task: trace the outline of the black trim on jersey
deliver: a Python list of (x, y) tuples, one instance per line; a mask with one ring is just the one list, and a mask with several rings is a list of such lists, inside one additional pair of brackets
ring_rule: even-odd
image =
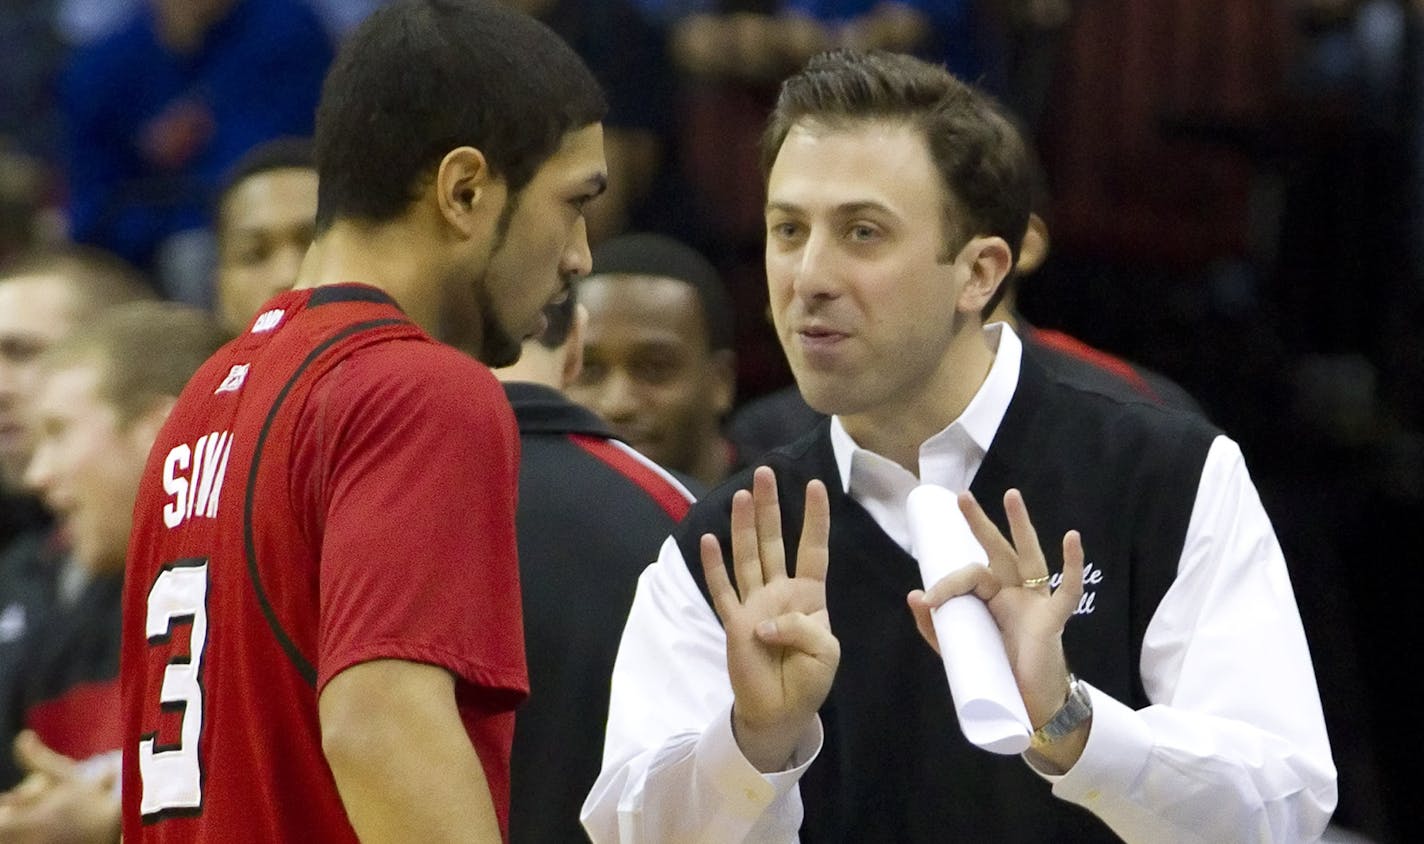
[[(169, 819), (188, 818), (200, 817), (203, 812), (203, 805), (195, 807), (182, 807), (166, 808), (150, 814), (142, 814), (140, 818), (142, 825), (150, 826)], [(201, 758), (200, 760), (200, 778), (202, 778)]]
[[(257, 564), (253, 531), (253, 514), (259, 466), (265, 442), (275, 421), (278, 412), (294, 385), (312, 363), (333, 345), (357, 333), (393, 325), (407, 324), (406, 320), (395, 318), (383, 318), (350, 325), (321, 343), (298, 366), (275, 399), (257, 439), (249, 474), (244, 507), (244, 543), (246, 560), (250, 578), (263, 614), (283, 650), (305, 682), (315, 690), (316, 672), (314, 667), (300, 652), (279, 621), (262, 585)], [(349, 298), (328, 298), (328, 302), (361, 300), (368, 301), (389, 302), (389, 298), (379, 291), (370, 288), (346, 286), (319, 287), (308, 303), (317, 305), (316, 296), (327, 289), (338, 294), (357, 294)], [(384, 298), (371, 298), (367, 292)]]
[[(141, 740), (153, 739), (153, 750), (155, 754), (164, 752), (181, 751), (183, 748), (181, 732), (181, 721), (186, 717), (188, 706), (187, 700), (178, 700), (176, 701), (160, 701), (159, 707), (160, 713), (173, 714), (178, 714), (180, 722), (179, 734), (177, 740), (170, 744), (159, 744), (157, 731), (141, 735)], [(170, 660), (168, 664), (175, 664), (177, 660)]]
[(351, 302), (366, 302), (391, 305), (399, 310), (399, 306), (391, 296), (376, 288), (354, 284), (322, 285), (314, 289), (307, 302), (307, 308), (336, 303)]

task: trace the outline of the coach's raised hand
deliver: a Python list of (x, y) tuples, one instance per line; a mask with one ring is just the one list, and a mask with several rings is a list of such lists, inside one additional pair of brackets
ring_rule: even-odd
[(807, 485), (804, 523), (798, 551), (795, 576), (788, 576), (774, 473), (763, 466), (755, 471), (752, 492), (740, 491), (732, 498), (731, 537), (736, 586), (729, 579), (718, 540), (710, 534), (702, 536), (700, 550), (709, 591), (726, 633), (728, 670), (735, 700), (732, 715), (734, 736), (745, 757), (761, 772), (784, 770), (799, 739), (810, 725), (829, 691), (840, 659), (840, 644), (831, 631), (826, 605), (825, 580), (828, 556), (829, 506), (825, 486), (815, 479)]

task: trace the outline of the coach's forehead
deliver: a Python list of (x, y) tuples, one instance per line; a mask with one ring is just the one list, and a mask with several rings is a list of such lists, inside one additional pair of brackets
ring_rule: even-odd
[(858, 121), (847, 124), (796, 123), (787, 135), (768, 177), (768, 208), (792, 209), (808, 213), (869, 206), (879, 207), (908, 220), (928, 210), (936, 215), (942, 200), (941, 183), (921, 132), (902, 122), (878, 121)]

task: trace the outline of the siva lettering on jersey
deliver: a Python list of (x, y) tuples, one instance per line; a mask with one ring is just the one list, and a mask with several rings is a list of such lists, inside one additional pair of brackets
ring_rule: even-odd
[(221, 489), (232, 445), (232, 436), (229, 431), (211, 433), (199, 438), (194, 445), (180, 444), (169, 451), (164, 461), (163, 472), (163, 486), (169, 498), (163, 509), (164, 524), (171, 529), (177, 527), (187, 519), (197, 517), (216, 518)]

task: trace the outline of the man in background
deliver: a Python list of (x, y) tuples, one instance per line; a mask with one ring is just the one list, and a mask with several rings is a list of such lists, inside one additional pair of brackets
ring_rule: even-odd
[(579, 376), (587, 314), (575, 301), (578, 288), (545, 309), (547, 325), (538, 338), (526, 341), (518, 363), (496, 371), (511, 402), (520, 431), (521, 450), (517, 520), (521, 587), (531, 695), (517, 713), (512, 765), (511, 842), (560, 844), (582, 838), (578, 809), (599, 771), (608, 705), (608, 689), (619, 638), (641, 571), (656, 557), (658, 546), (689, 508), (692, 494), (666, 471), (616, 437), (597, 415), (567, 399), (562, 392)]
[(144, 0), (136, 14), (112, 33), (74, 52), (60, 84), (60, 104), (66, 129), (66, 176), (70, 230), (77, 241), (104, 247), (152, 273), (170, 298), (207, 305), (212, 264), (211, 205), (224, 175), (247, 150), (272, 138), (310, 135), (322, 78), (332, 58), (332, 44), (315, 13), (300, 0)]
[(302, 138), (281, 138), (255, 147), (234, 165), (217, 200), (215, 227), (217, 254), (215, 310), (227, 329), (234, 334), (244, 331), (267, 299), (294, 286), (300, 265), (313, 238), (318, 189), (311, 142)]
[(730, 410), (735, 394), (735, 361), (731, 309), (719, 275), (702, 255), (679, 241), (657, 234), (633, 234), (612, 239), (595, 249), (593, 274), (581, 282), (580, 300), (589, 311), (581, 374), (569, 388), (570, 397), (601, 415), (618, 436), (658, 464), (709, 488), (722, 480), (735, 465), (735, 455), (720, 433), (721, 418)]
[[(24, 643), (32, 632), (43, 628), (47, 614), (55, 604), (62, 580), (72, 580), (73, 563), (67, 559), (68, 542), (62, 531), (54, 530), (38, 498), (24, 488), (23, 477), (34, 451), (34, 431), (28, 413), (44, 381), (40, 364), (45, 352), (77, 328), (90, 323), (115, 306), (153, 296), (141, 276), (121, 260), (93, 248), (71, 247), (30, 253), (0, 268), (0, 505), (0, 519), (6, 522), (0, 541), (0, 701), (8, 701), (17, 693)], [(0, 749), (0, 790), (9, 789), (19, 782), (22, 773), (9, 752)], [(0, 707), (0, 747), (8, 749), (20, 727), (13, 710)]]
[(114, 841), (118, 833), (118, 781), (121, 722), (119, 699), (120, 599), (135, 496), (153, 439), (192, 373), (228, 338), (218, 325), (202, 311), (172, 304), (145, 302), (114, 307), (50, 348), (39, 360), (40, 385), (33, 401), (34, 450), (24, 478), (52, 510), (70, 546), (71, 564), (58, 588), (55, 606), (23, 642), (16, 693), (3, 703), (8, 713), (27, 728), (15, 745), (16, 756), (24, 763), (30, 779), (0, 798), (0, 841), (22, 842), (42, 833), (65, 840)]

